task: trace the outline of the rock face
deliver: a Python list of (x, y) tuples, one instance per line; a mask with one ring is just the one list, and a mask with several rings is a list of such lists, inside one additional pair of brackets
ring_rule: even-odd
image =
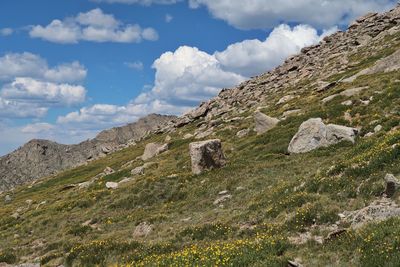
[(189, 146), (192, 168), (192, 173), (196, 174), (200, 174), (205, 171), (210, 169), (223, 167), (226, 163), (226, 159), (223, 153), (222, 148), (221, 142), (218, 138), (213, 140), (209, 140), (200, 142), (195, 142), (190, 144)]
[(168, 150), (168, 144), (149, 143), (149, 144), (146, 145), (143, 155), (141, 157), (144, 161), (148, 160)]
[(289, 153), (305, 153), (321, 147), (326, 147), (331, 145), (336, 144), (342, 141), (346, 141), (355, 142), (355, 138), (358, 132), (358, 129), (333, 124), (325, 125), (321, 118), (314, 118), (306, 121), (302, 123), (298, 131), (291, 141), (288, 148)]
[(11, 153), (0, 158), (0, 191), (8, 190), (18, 185), (34, 181), (39, 178), (54, 175), (60, 171), (75, 167), (84, 163), (89, 160), (101, 157), (107, 154), (124, 147), (133, 140), (139, 140), (151, 132), (159, 129), (176, 117), (172, 116), (165, 116), (153, 114), (125, 126), (111, 129), (102, 132), (93, 139), (81, 143), (76, 145), (64, 145), (45, 140), (33, 140)]
[(257, 133), (258, 134), (262, 134), (270, 130), (276, 126), (279, 122), (279, 120), (275, 118), (270, 117), (258, 111), (254, 113), (255, 126), (255, 130)]

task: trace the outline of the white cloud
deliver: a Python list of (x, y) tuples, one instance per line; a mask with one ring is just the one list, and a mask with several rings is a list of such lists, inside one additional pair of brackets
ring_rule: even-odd
[(173, 4), (183, 1), (181, 0), (93, 0), (91, 1), (95, 2), (102, 3), (100, 2), (109, 3), (130, 4), (138, 4), (142, 5), (149, 6), (153, 4), (162, 4), (166, 5)]
[(12, 83), (5, 85), (2, 89), (0, 94), (2, 98), (23, 103), (37, 103), (43, 106), (68, 106), (81, 103), (85, 100), (86, 90), (82, 85), (59, 84), (48, 82), (39, 81), (32, 78), (22, 78), (20, 77), (15, 79)]
[(143, 70), (144, 66), (144, 64), (140, 61), (137, 61), (133, 62), (125, 62), (124, 64), (128, 67), (134, 70), (140, 71)]
[(0, 58), (0, 80), (6, 81), (10, 81), (17, 77), (31, 77), (48, 81), (57, 82), (78, 82), (84, 80), (87, 74), (86, 68), (78, 62), (66, 63), (50, 68), (49, 67), (46, 60), (35, 54), (26, 52), (22, 53), (9, 53)]
[(173, 20), (173, 16), (169, 14), (166, 14), (165, 17), (165, 22), (168, 23), (169, 23)]
[(10, 28), (4, 28), (0, 29), (0, 36), (8, 36), (12, 34), (13, 34), (14, 30)]
[(226, 50), (214, 54), (216, 58), (225, 69), (248, 77), (262, 73), (275, 67), (290, 55), (298, 53), (303, 47), (317, 43), (327, 34), (333, 33), (338, 28), (334, 28), (318, 36), (317, 30), (308, 25), (299, 25), (293, 28), (287, 25), (280, 25), (273, 30), (266, 40), (262, 41), (256, 39), (252, 40), (247, 40), (237, 43), (228, 46)]
[(44, 107), (39, 105), (35, 103), (20, 102), (6, 99), (0, 97), (0, 118), (39, 118), (44, 116), (48, 111), (48, 107)]
[(21, 133), (26, 133), (39, 134), (37, 133), (47, 132), (55, 128), (55, 126), (51, 124), (47, 123), (32, 123), (34, 124), (29, 124), (23, 127), (21, 131), (23, 132)]
[[(152, 65), (156, 72), (154, 86), (138, 96), (125, 106), (117, 106), (100, 104), (82, 108), (79, 110), (58, 118), (57, 124), (70, 129), (102, 129), (130, 122), (149, 113), (182, 114), (197, 104), (214, 96), (223, 88), (228, 88), (236, 85), (250, 76), (262, 73), (278, 65), (288, 56), (296, 53), (305, 46), (314, 44), (331, 31), (319, 35), (315, 29), (309, 26), (302, 25), (292, 28), (286, 25), (280, 25), (264, 41), (254, 40), (247, 40), (231, 45), (223, 51), (209, 54), (194, 47), (184, 46), (180, 47), (174, 51), (163, 53)], [(140, 63), (131, 63), (131, 67), (140, 66)]]
[(158, 33), (152, 28), (145, 28), (143, 29), (137, 24), (132, 25), (123, 23), (110, 14), (105, 14), (101, 9), (97, 8), (84, 13), (79, 13), (76, 17), (72, 17), (62, 20), (54, 20), (46, 26), (37, 25), (32, 27), (30, 31), (30, 36), (33, 38), (40, 38), (52, 42), (65, 44), (70, 43), (77, 43), (82, 40), (86, 41), (99, 42), (137, 43), (145, 40), (154, 41), (158, 39)]
[(312, 25), (316, 27), (330, 27), (336, 25), (345, 25), (357, 17), (371, 11), (381, 11), (386, 10), (394, 6), (397, 1), (393, 0), (332, 0), (328, 1), (324, 0), (244, 0), (240, 1), (222, 0), (189, 0), (189, 4), (191, 8), (197, 8), (204, 5), (214, 17), (220, 19), (227, 21), (232, 26), (242, 29), (258, 29), (271, 28), (283, 22), (288, 23), (303, 23)]

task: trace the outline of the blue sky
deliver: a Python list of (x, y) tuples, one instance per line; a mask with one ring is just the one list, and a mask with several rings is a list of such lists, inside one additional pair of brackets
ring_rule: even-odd
[(222, 0), (218, 1), (200, 0), (1, 0), (0, 5), (0, 155), (10, 152), (32, 138), (47, 138), (63, 143), (75, 143), (92, 137), (100, 130), (134, 121), (149, 113), (180, 114), (215, 95), (223, 87), (231, 87), (248, 78), (271, 69), (281, 63), (287, 56), (297, 53), (302, 47), (316, 43), (339, 28), (344, 29), (351, 20), (367, 12), (386, 10), (394, 6), (396, 1), (388, 0), (339, 0), (335, 1), (309, 0), (298, 1), (290, 0)]

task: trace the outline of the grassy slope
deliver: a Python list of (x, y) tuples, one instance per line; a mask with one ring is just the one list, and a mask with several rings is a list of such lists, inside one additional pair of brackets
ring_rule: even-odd
[[(166, 135), (153, 136), (135, 146), (84, 166), (66, 172), (31, 187), (21, 187), (15, 190), (11, 204), (0, 204), (0, 261), (14, 262), (38, 260), (51, 266), (63, 263), (70, 265), (90, 265), (115, 263), (137, 265), (224, 265), (285, 266), (287, 259), (300, 258), (309, 266), (377, 266), (381, 265), (394, 266), (400, 257), (400, 218), (370, 225), (357, 232), (351, 232), (323, 245), (310, 242), (301, 246), (290, 245), (286, 238), (307, 230), (314, 224), (321, 225), (335, 223), (338, 212), (357, 209), (372, 201), (383, 189), (383, 177), (387, 171), (400, 175), (400, 147), (400, 132), (389, 130), (400, 123), (400, 72), (361, 77), (352, 84), (342, 84), (325, 93), (318, 93), (306, 89), (299, 98), (288, 102), (291, 109), (302, 108), (305, 114), (290, 117), (268, 133), (258, 136), (254, 134), (242, 139), (235, 137), (238, 130), (254, 126), (251, 117), (238, 122), (221, 125), (215, 135), (223, 140), (223, 148), (230, 162), (226, 167), (197, 176), (191, 175), (188, 145), (192, 140), (182, 140), (183, 134), (194, 132), (198, 121), (173, 133), (170, 150), (154, 159), (157, 164), (151, 167), (145, 175), (112, 191), (105, 189), (105, 181), (120, 181), (133, 168), (144, 164), (135, 158), (142, 154), (145, 143), (164, 140)], [(384, 127), (382, 132), (368, 139), (359, 138), (355, 145), (345, 143), (301, 155), (287, 155), (287, 146), (301, 123), (311, 117), (322, 117), (326, 122), (363, 127), (362, 133), (370, 132), (378, 123)], [(322, 98), (349, 88), (366, 85), (370, 87), (359, 96), (351, 97), (356, 102), (351, 108), (339, 104), (349, 98), (339, 97), (325, 105), (320, 104)], [(60, 191), (65, 185), (86, 181), (102, 171), (107, 165), (119, 171), (115, 174), (104, 177), (86, 190)], [(268, 98), (264, 112), (273, 116), (280, 116), (285, 109), (274, 104), (289, 91)], [(133, 229), (142, 222), (150, 222), (155, 230), (145, 238), (132, 238)], [(367, 59), (343, 75), (352, 74), (392, 51), (398, 41), (393, 41), (394, 46)], [(221, 207), (212, 204), (221, 190), (229, 190), (233, 197)], [(344, 112), (350, 112), (355, 119), (351, 123), (343, 119)], [(357, 100), (371, 97), (375, 97), (367, 107)], [(21, 216), (18, 220), (10, 217), (19, 207)], [(96, 229), (81, 224), (89, 220), (96, 224)], [(133, 164), (124, 170), (121, 165), (132, 160)], [(353, 57), (354, 62), (362, 58), (361, 54)], [(28, 208), (27, 199), (33, 200), (32, 206)], [(315, 232), (322, 235), (327, 234), (316, 228)], [(244, 224), (254, 227), (240, 228)], [(247, 117), (250, 112), (239, 116)]]

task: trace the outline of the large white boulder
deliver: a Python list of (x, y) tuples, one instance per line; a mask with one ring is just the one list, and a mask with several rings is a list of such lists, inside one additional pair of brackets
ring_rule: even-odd
[(346, 141), (355, 142), (355, 138), (358, 133), (358, 129), (333, 124), (325, 125), (321, 118), (312, 118), (302, 123), (298, 131), (291, 141), (288, 148), (289, 153), (305, 153), (321, 147), (325, 147), (336, 144), (342, 141)]
[(223, 153), (222, 148), (221, 141), (218, 139), (209, 140), (205, 141), (190, 143), (189, 147), (192, 167), (192, 172), (195, 174), (199, 174), (205, 171), (210, 169), (223, 167), (226, 163), (226, 159)]

